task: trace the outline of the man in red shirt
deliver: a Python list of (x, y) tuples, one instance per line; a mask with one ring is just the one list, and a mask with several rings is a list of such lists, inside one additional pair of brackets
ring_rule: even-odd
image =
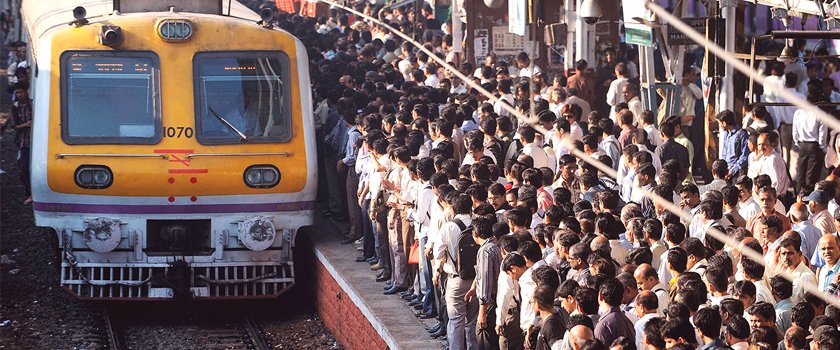
[(777, 198), (775, 188), (768, 186), (760, 188), (758, 193), (759, 203), (761, 210), (750, 218), (747, 222), (746, 229), (752, 233), (753, 237), (758, 237), (761, 227), (760, 222), (763, 217), (773, 215), (778, 217), (782, 223), (782, 232), (786, 232), (791, 229), (791, 224), (788, 218), (784, 214), (780, 213), (775, 210), (775, 204)]
[(595, 83), (593, 78), (588, 74), (587, 69), (588, 63), (584, 60), (575, 61), (575, 74), (567, 79), (567, 88), (576, 88), (579, 92), (578, 96), (589, 103), (590, 107), (595, 105), (595, 96), (594, 89)]

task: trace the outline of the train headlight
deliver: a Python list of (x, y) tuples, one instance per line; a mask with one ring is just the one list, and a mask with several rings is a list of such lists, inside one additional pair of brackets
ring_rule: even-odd
[(113, 182), (113, 174), (109, 168), (104, 166), (90, 165), (85, 165), (78, 167), (75, 173), (75, 182), (80, 187), (88, 189), (102, 189), (110, 187)]
[(277, 168), (271, 165), (254, 165), (247, 168), (243, 176), (245, 184), (250, 187), (255, 188), (270, 188), (275, 186), (279, 183), (280, 177), (280, 173)]
[(191, 21), (180, 19), (164, 19), (159, 22), (157, 26), (157, 33), (164, 41), (171, 42), (181, 42), (189, 40), (194, 31), (193, 25)]
[(121, 240), (121, 231), (119, 221), (106, 218), (97, 218), (85, 222), (85, 228), (83, 233), (85, 244), (92, 250), (99, 253), (106, 253), (115, 249), (119, 244)]
[(273, 243), (276, 236), (276, 233), (273, 222), (270, 217), (258, 216), (254, 216), (246, 219), (239, 223), (239, 231), (238, 236), (241, 243), (250, 250), (257, 251), (261, 251), (270, 247)]

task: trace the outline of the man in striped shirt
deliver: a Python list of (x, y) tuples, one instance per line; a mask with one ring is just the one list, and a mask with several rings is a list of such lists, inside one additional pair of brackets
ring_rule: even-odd
[(476, 217), (473, 223), (473, 239), (480, 247), (477, 254), (476, 275), (471, 289), (466, 296), (478, 298), (479, 310), (476, 325), (476, 334), (480, 348), (489, 349), (498, 345), (498, 336), (495, 329), (496, 318), (495, 307), (496, 297), (501, 261), (501, 249), (493, 236), (492, 221), (484, 217)]

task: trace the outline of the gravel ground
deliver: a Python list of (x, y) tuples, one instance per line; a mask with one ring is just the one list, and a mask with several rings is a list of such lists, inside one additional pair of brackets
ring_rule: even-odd
[[(0, 168), (5, 171), (0, 178), (0, 349), (108, 349), (108, 343), (104, 337), (103, 304), (79, 301), (59, 287), (57, 240), (51, 230), (35, 227), (31, 206), (23, 207), (24, 190), (19, 180), (13, 134), (5, 133), (0, 140)], [(333, 336), (313, 311), (311, 292), (304, 287), (296, 287), (276, 300), (257, 302), (245, 302), (227, 303), (218, 310), (214, 304), (196, 304), (191, 306), (196, 309), (204, 308), (223, 311), (242, 307), (258, 310), (254, 317), (261, 325), (270, 343), (277, 349), (340, 349)], [(192, 327), (191, 324), (203, 322), (201, 313), (181, 313), (177, 319), (162, 317), (155, 310), (168, 309), (166, 302), (156, 302), (154, 307), (138, 307), (143, 310), (129, 315), (143, 315), (144, 323), (129, 331), (148, 329), (146, 340), (131, 346), (137, 349), (174, 349), (211, 348), (197, 345), (195, 339), (183, 339), (176, 330)], [(298, 276), (306, 276), (307, 272), (298, 270)], [(299, 255), (305, 248), (297, 250)]]

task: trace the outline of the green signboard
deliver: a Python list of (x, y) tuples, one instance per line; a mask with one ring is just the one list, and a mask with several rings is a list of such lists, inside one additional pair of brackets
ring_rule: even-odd
[(644, 46), (652, 46), (652, 29), (644, 25), (638, 24), (630, 24), (628, 23), (625, 28), (625, 42), (628, 44), (634, 44)]

